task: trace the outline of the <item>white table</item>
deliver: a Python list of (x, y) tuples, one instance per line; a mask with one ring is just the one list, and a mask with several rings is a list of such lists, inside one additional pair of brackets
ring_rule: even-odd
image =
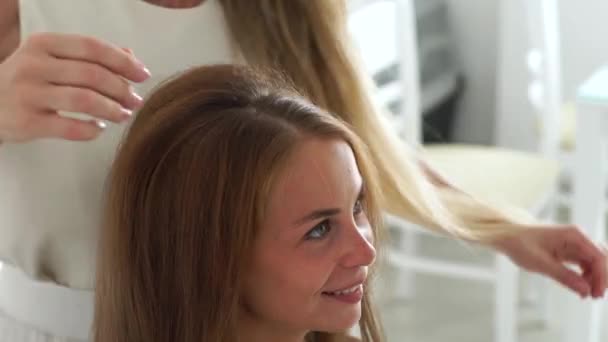
[[(608, 151), (607, 147), (608, 129), (608, 65), (597, 70), (578, 90), (577, 95), (578, 108), (575, 161), (573, 184), (574, 188), (573, 217), (573, 222), (581, 227), (587, 235), (596, 241), (606, 241), (606, 222), (605, 218), (606, 208), (606, 176), (608, 172)], [(583, 301), (573, 296), (569, 299), (568, 312), (569, 318), (566, 325), (565, 337), (567, 342), (600, 342), (602, 307), (605, 301)]]

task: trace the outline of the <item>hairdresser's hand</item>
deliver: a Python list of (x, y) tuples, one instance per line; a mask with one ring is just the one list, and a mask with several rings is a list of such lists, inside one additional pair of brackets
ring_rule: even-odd
[[(0, 65), (0, 141), (22, 142), (40, 138), (58, 138), (72, 140), (90, 140), (98, 136), (104, 126), (103, 121), (122, 122), (130, 116), (131, 111), (141, 106), (141, 99), (133, 91), (127, 80), (140, 83), (148, 78), (149, 74), (143, 65), (128, 51), (94, 38), (74, 35), (47, 33), (40, 33), (32, 36), (21, 44), (19, 48)], [(89, 119), (79, 120), (58, 115), (59, 111), (89, 114)]]
[[(595, 298), (603, 297), (607, 284), (606, 254), (586, 237), (577, 227), (560, 225), (561, 226), (545, 226), (528, 229), (495, 241), (494, 246), (507, 255), (519, 266), (529, 271), (543, 274), (551, 278), (577, 293), (582, 297), (591, 296)], [(576, 266), (577, 272), (566, 267), (565, 263)]]

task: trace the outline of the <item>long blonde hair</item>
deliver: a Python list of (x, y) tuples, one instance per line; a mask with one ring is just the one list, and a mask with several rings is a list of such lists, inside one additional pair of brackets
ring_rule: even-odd
[(374, 162), (379, 170), (381, 186), (385, 197), (382, 207), (389, 213), (434, 230), (472, 241), (487, 241), (511, 230), (527, 219), (505, 208), (499, 208), (483, 203), (464, 193), (436, 182), (425, 173), (414, 150), (402, 143), (395, 133), (383, 121), (381, 110), (374, 103), (371, 97), (374, 86), (370, 76), (366, 75), (351, 41), (347, 27), (347, 8), (344, 0), (220, 0), (237, 48), (249, 64), (273, 67), (283, 70), (299, 88), (303, 90), (315, 104), (336, 114), (350, 125), (370, 148)]
[[(265, 214), (265, 205), (278, 174), (285, 166), (286, 160), (299, 143), (309, 138), (341, 139), (351, 146), (366, 186), (366, 209), (376, 240), (380, 222), (379, 195), (376, 173), (365, 146), (345, 124), (301, 97), (276, 75), (269, 77), (244, 67), (224, 65), (195, 68), (169, 81), (154, 92), (136, 117), (120, 149), (110, 174), (99, 248), (99, 264), (97, 270), (94, 338), (95, 342), (237, 341), (237, 318), (241, 303), (241, 286), (254, 239)], [(380, 330), (367, 290), (362, 302), (361, 334), (364, 342), (381, 342)], [(314, 332), (308, 337), (316, 342), (333, 341), (344, 335)]]

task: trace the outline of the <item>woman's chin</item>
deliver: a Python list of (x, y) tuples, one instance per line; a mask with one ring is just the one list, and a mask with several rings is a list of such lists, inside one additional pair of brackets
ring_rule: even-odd
[(349, 330), (358, 325), (361, 318), (361, 313), (359, 309), (358, 311), (342, 315), (338, 315), (334, 316), (332, 320), (324, 322), (323, 326), (319, 329), (314, 329), (317, 331), (321, 331), (329, 333), (341, 333)]

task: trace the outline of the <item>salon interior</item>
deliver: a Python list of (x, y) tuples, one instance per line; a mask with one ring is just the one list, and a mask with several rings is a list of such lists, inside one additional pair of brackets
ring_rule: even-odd
[[(604, 38), (608, 32), (605, 16), (608, 11), (608, 2), (599, 0), (575, 0), (490, 1), (455, 0), (374, 1), (351, 1), (349, 25), (367, 69), (377, 85), (376, 99), (389, 110), (389, 118), (404, 139), (419, 145), (434, 166), (450, 175), (450, 181), (478, 197), (524, 208), (543, 222), (574, 224), (598, 244), (606, 240), (607, 177), (606, 144), (608, 113), (608, 46)], [(479, 342), (596, 342), (608, 340), (608, 313), (604, 300), (581, 299), (556, 283), (516, 267), (505, 257), (488, 250), (430, 234), (407, 223), (388, 220), (391, 240), (383, 259), (377, 286), (381, 313), (389, 341), (443, 342), (448, 341)]]

